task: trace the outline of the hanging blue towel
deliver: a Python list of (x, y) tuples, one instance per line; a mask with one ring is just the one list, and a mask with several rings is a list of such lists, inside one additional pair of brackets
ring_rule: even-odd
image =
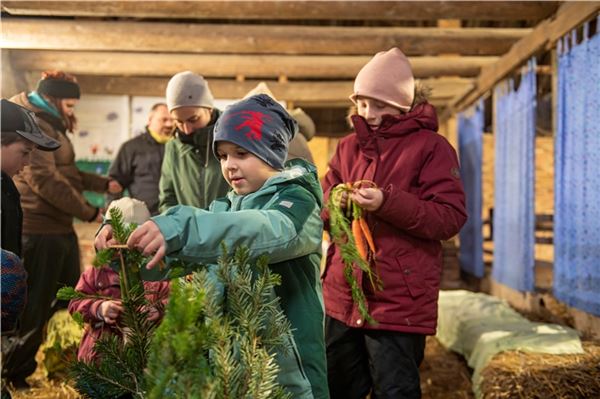
[(496, 112), (495, 132), (495, 176), (494, 199), (494, 259), (492, 275), (495, 280), (516, 290), (523, 291), (532, 291), (535, 285), (534, 274), (534, 246), (535, 242), (534, 231), (535, 226), (534, 197), (535, 178), (534, 173), (536, 98), (536, 77), (535, 58), (528, 63), (527, 71), (522, 75), (518, 90), (514, 89), (514, 81), (510, 79), (500, 83), (496, 86), (494, 95)]
[(461, 269), (479, 278), (484, 276), (482, 224), (482, 147), (484, 123), (484, 111), (483, 100), (473, 107), (459, 114), (458, 119), (458, 141), (461, 170), (461, 177), (464, 187), (468, 217), (467, 221), (459, 233), (460, 241), (459, 261)]
[(600, 316), (600, 49), (600, 33), (588, 39), (589, 23), (584, 26), (584, 40), (576, 45), (576, 36), (574, 32), (559, 42), (558, 79), (558, 121), (555, 152), (555, 223), (554, 227), (555, 247), (555, 260), (553, 287), (555, 296), (569, 305), (590, 313)]

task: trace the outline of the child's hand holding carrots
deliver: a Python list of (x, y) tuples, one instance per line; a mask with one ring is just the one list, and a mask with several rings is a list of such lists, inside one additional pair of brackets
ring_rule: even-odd
[(383, 202), (383, 192), (378, 188), (359, 188), (352, 191), (351, 199), (364, 210), (371, 212), (378, 210)]
[(339, 197), (339, 204), (340, 208), (344, 210), (346, 209), (348, 205), (348, 201), (349, 193), (346, 191), (342, 191)]

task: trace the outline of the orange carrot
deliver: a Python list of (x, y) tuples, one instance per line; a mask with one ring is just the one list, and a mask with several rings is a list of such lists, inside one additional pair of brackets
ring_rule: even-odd
[(367, 260), (368, 251), (363, 235), (359, 220), (355, 219), (352, 222), (352, 232), (357, 250), (360, 256), (363, 260)]
[(354, 189), (359, 189), (364, 187), (369, 188), (377, 188), (377, 184), (374, 182), (370, 180), (358, 180), (351, 184)]
[(365, 219), (361, 217), (358, 221), (362, 230), (364, 237), (366, 240), (372, 253), (375, 254), (376, 251), (372, 235)]

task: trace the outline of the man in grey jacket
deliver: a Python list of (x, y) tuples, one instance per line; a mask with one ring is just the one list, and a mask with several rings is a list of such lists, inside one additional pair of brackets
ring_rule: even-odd
[[(159, 183), (166, 142), (172, 138), (173, 125), (166, 104), (158, 103), (152, 106), (149, 116), (146, 131), (142, 134), (125, 142), (121, 147), (109, 170), (109, 176), (119, 182), (124, 189), (128, 189), (131, 197), (144, 202), (153, 216), (158, 214), (159, 190)], [(107, 196), (108, 202), (121, 197), (121, 194)]]

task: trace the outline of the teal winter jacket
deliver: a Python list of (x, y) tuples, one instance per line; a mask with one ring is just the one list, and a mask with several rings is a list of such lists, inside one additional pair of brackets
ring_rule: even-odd
[(322, 225), (320, 214), (322, 203), (322, 192), (314, 166), (301, 159), (288, 161), (285, 170), (269, 178), (258, 191), (241, 196), (230, 191), (227, 197), (213, 201), (208, 211), (187, 206), (177, 206), (151, 219), (157, 224), (167, 243), (167, 255), (187, 261), (213, 265), (222, 253), (221, 242), (225, 243), (228, 248), (248, 247), (252, 257), (268, 254), (271, 271), (282, 275), (282, 284), (274, 289), (280, 299), (282, 309), (291, 323), (294, 352), (285, 358), (279, 354), (277, 360), (280, 367), (279, 382), (297, 398), (328, 398), (325, 346), (324, 341), (324, 311), (319, 269), (321, 255)]

